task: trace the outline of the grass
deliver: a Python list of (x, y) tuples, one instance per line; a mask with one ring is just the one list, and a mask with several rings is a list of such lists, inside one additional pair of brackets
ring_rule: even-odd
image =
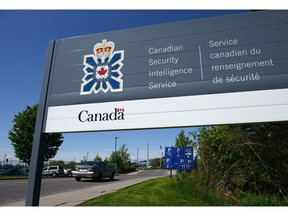
[(6, 180), (11, 179), (28, 179), (28, 176), (0, 176), (0, 180), (3, 179), (3, 180), (8, 179)]
[(116, 192), (109, 194), (104, 195), (100, 197), (90, 200), (80, 205), (81, 206), (208, 206), (223, 205), (227, 205), (224, 200), (218, 197), (209, 191), (203, 194), (193, 194), (190, 192), (185, 191), (185, 189), (178, 185), (176, 179), (171, 179), (168, 177), (164, 177), (166, 178), (161, 178), (152, 180), (120, 190)]
[(276, 197), (260, 196), (243, 192), (240, 192), (235, 195), (235, 197), (239, 200), (239, 204), (242, 206), (288, 206), (288, 200), (286, 197), (284, 200), (280, 200)]
[(259, 196), (254, 194), (245, 193), (241, 192), (234, 195), (233, 198), (219, 195), (210, 189), (199, 185), (197, 187), (194, 181), (194, 183), (178, 180), (175, 178), (171, 179), (167, 177), (152, 180), (132, 186), (119, 190), (113, 193), (107, 194), (90, 200), (78, 206), (175, 206), (173, 207), (180, 206), (288, 206), (288, 199), (280, 200), (274, 197)]

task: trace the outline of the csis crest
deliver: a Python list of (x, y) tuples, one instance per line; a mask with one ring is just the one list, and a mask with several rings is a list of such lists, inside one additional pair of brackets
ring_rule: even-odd
[(123, 75), (120, 69), (124, 66), (122, 62), (124, 59), (124, 50), (114, 51), (115, 45), (113, 41), (108, 41), (108, 43), (106, 39), (99, 43), (95, 44), (93, 50), (94, 54), (84, 55), (83, 63), (85, 67), (83, 68), (84, 74), (82, 81), (80, 92), (81, 95), (89, 95), (92, 93), (98, 94), (101, 90), (106, 94), (109, 90), (112, 92), (119, 92), (123, 91)]

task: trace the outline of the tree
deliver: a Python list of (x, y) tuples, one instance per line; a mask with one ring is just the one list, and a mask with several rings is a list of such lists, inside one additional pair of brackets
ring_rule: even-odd
[(239, 148), (237, 150), (238, 143), (242, 143), (240, 139), (232, 129), (228, 126), (215, 126), (211, 127), (206, 127), (199, 129), (199, 139), (198, 137), (199, 147), (198, 152), (200, 159), (200, 163), (198, 167), (203, 174), (205, 180), (208, 186), (213, 188), (220, 187), (226, 190), (232, 190), (233, 186), (233, 174), (239, 172), (239, 163), (243, 162), (244, 156)]
[(98, 152), (97, 153), (94, 159), (96, 161), (102, 161), (102, 157), (100, 156)]
[[(135, 170), (135, 167), (133, 167), (130, 158), (130, 154), (128, 153), (128, 149), (125, 144), (122, 144), (122, 145), (116, 153), (116, 158), (117, 166), (119, 173), (126, 173)], [(109, 161), (110, 163), (114, 163), (115, 161), (115, 152), (111, 152), (113, 153), (110, 156)]]
[(66, 166), (66, 163), (64, 167), (66, 168), (70, 168), (71, 169), (75, 167), (77, 163), (74, 161), (70, 161)]
[(287, 180), (288, 172), (288, 144), (288, 122), (270, 122), (268, 123), (249, 124), (238, 126), (239, 130), (246, 134), (250, 141), (249, 149), (254, 153), (259, 165), (257, 169), (259, 177), (257, 175), (257, 186), (256, 184), (257, 191), (265, 192), (267, 194), (274, 194), (281, 198), (288, 195), (288, 184)]
[(163, 167), (164, 163), (163, 165), (164, 161), (161, 159), (163, 158), (155, 158), (151, 160), (151, 167), (156, 168), (160, 167), (160, 160), (162, 160), (161, 163), (161, 167)]
[[(16, 157), (17, 157), (24, 162), (30, 164), (32, 149), (33, 139), (37, 115), (38, 105), (34, 105), (33, 107), (27, 106), (25, 110), (21, 112), (14, 116), (13, 122), (14, 122), (13, 128), (9, 132), (9, 138), (11, 141)], [(56, 133), (52, 134), (47, 135), (46, 145), (44, 153), (44, 160), (47, 161), (55, 156), (59, 148), (63, 141), (63, 137), (61, 133)]]
[(182, 129), (181, 131), (176, 138), (175, 142), (175, 146), (178, 147), (184, 148), (187, 147), (191, 146), (191, 140), (190, 142), (189, 137), (185, 136), (185, 133)]
[(60, 166), (65, 167), (65, 164), (63, 160), (54, 160), (56, 161), (51, 161), (49, 164), (49, 166)]

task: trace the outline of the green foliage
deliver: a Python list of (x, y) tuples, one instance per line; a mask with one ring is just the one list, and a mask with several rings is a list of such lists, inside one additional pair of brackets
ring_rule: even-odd
[[(15, 116), (13, 120), (14, 124), (12, 129), (9, 132), (9, 138), (13, 146), (15, 155), (24, 162), (30, 164), (34, 132), (36, 121), (38, 106), (37, 104), (32, 107), (28, 106), (24, 111), (19, 113)], [(45, 151), (44, 156), (44, 160), (46, 161), (55, 156), (59, 148), (63, 141), (63, 136), (59, 132), (54, 134), (49, 134), (47, 137)]]
[(201, 201), (198, 205), (205, 206), (229, 206), (234, 205), (234, 200), (228, 199), (226, 197), (219, 194), (209, 187), (206, 186), (208, 185), (203, 184), (201, 173), (200, 174), (198, 170), (197, 171), (193, 171), (189, 173), (185, 171), (179, 172), (176, 176), (177, 181), (175, 185), (176, 189), (183, 194), (184, 194), (192, 199)]
[(54, 160), (56, 161), (51, 161), (49, 164), (49, 166), (60, 166), (65, 167), (65, 164), (63, 160), (56, 160), (58, 161)]
[(288, 206), (288, 199), (281, 200), (275, 196), (258, 195), (250, 192), (236, 191), (232, 194), (231, 192), (227, 191), (224, 193), (219, 193), (210, 187), (207, 186), (203, 181), (203, 177), (201, 173), (197, 170), (188, 175), (188, 172), (181, 172), (176, 176), (177, 180), (176, 186), (177, 190), (183, 193), (188, 194), (192, 197), (196, 197), (204, 203), (210, 206)]
[(288, 130), (287, 123), (267, 123), (263, 124), (231, 125), (207, 127), (199, 129), (198, 133), (199, 151), (198, 151), (200, 159), (199, 164), (199, 172), (202, 172), (204, 179), (209, 187), (224, 193), (236, 191), (244, 191), (257, 194), (276, 196), (282, 199), (287, 196), (288, 188), (287, 178), (288, 174), (288, 144)]
[(76, 166), (77, 163), (73, 161), (70, 161), (68, 164), (66, 163), (62, 160), (49, 160), (49, 164), (48, 162), (47, 166), (61, 166), (66, 169), (71, 169)]
[[(197, 134), (193, 132), (191, 132), (188, 134), (192, 136), (192, 139), (189, 138), (189, 136), (186, 136), (184, 131), (182, 129), (181, 131), (176, 138), (175, 143), (175, 147), (186, 148), (193, 148), (194, 150), (194, 152), (197, 148), (197, 143), (195, 141), (196, 137), (197, 139)], [(197, 168), (197, 158), (196, 156), (193, 162), (193, 167), (196, 168)]]
[(161, 167), (165, 166), (164, 165), (164, 160), (161, 158), (153, 158), (151, 161), (151, 166), (152, 168), (156, 168), (160, 167), (160, 159), (161, 161)]
[(190, 142), (189, 137), (185, 136), (185, 133), (182, 129), (181, 131), (178, 135), (175, 141), (175, 145), (176, 147), (180, 147), (182, 148), (191, 146), (191, 140)]
[(252, 193), (240, 192), (234, 194), (235, 198), (237, 201), (237, 205), (246, 206), (288, 206), (288, 200), (279, 200), (279, 198), (275, 196), (260, 196)]
[[(125, 144), (122, 144), (119, 149), (120, 150), (116, 151), (116, 158), (117, 168), (119, 173), (127, 173), (135, 170), (135, 169), (134, 165), (133, 167), (130, 158), (130, 154), (128, 153), (128, 149)], [(112, 152), (109, 159), (109, 163), (115, 163), (115, 152)]]
[(100, 153), (97, 153), (94, 159), (96, 161), (102, 161), (102, 157), (98, 154)]

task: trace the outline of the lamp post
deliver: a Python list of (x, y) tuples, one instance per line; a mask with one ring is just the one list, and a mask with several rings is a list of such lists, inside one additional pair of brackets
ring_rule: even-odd
[(139, 152), (139, 148), (137, 148), (137, 170), (139, 166), (138, 154)]
[(117, 162), (116, 158), (117, 144), (117, 139), (120, 137), (115, 137), (115, 150), (114, 155), (115, 153), (114, 158), (116, 170), (116, 176), (117, 174)]
[(4, 164), (3, 162), (4, 166), (6, 162), (6, 158), (7, 154), (4, 154)]

